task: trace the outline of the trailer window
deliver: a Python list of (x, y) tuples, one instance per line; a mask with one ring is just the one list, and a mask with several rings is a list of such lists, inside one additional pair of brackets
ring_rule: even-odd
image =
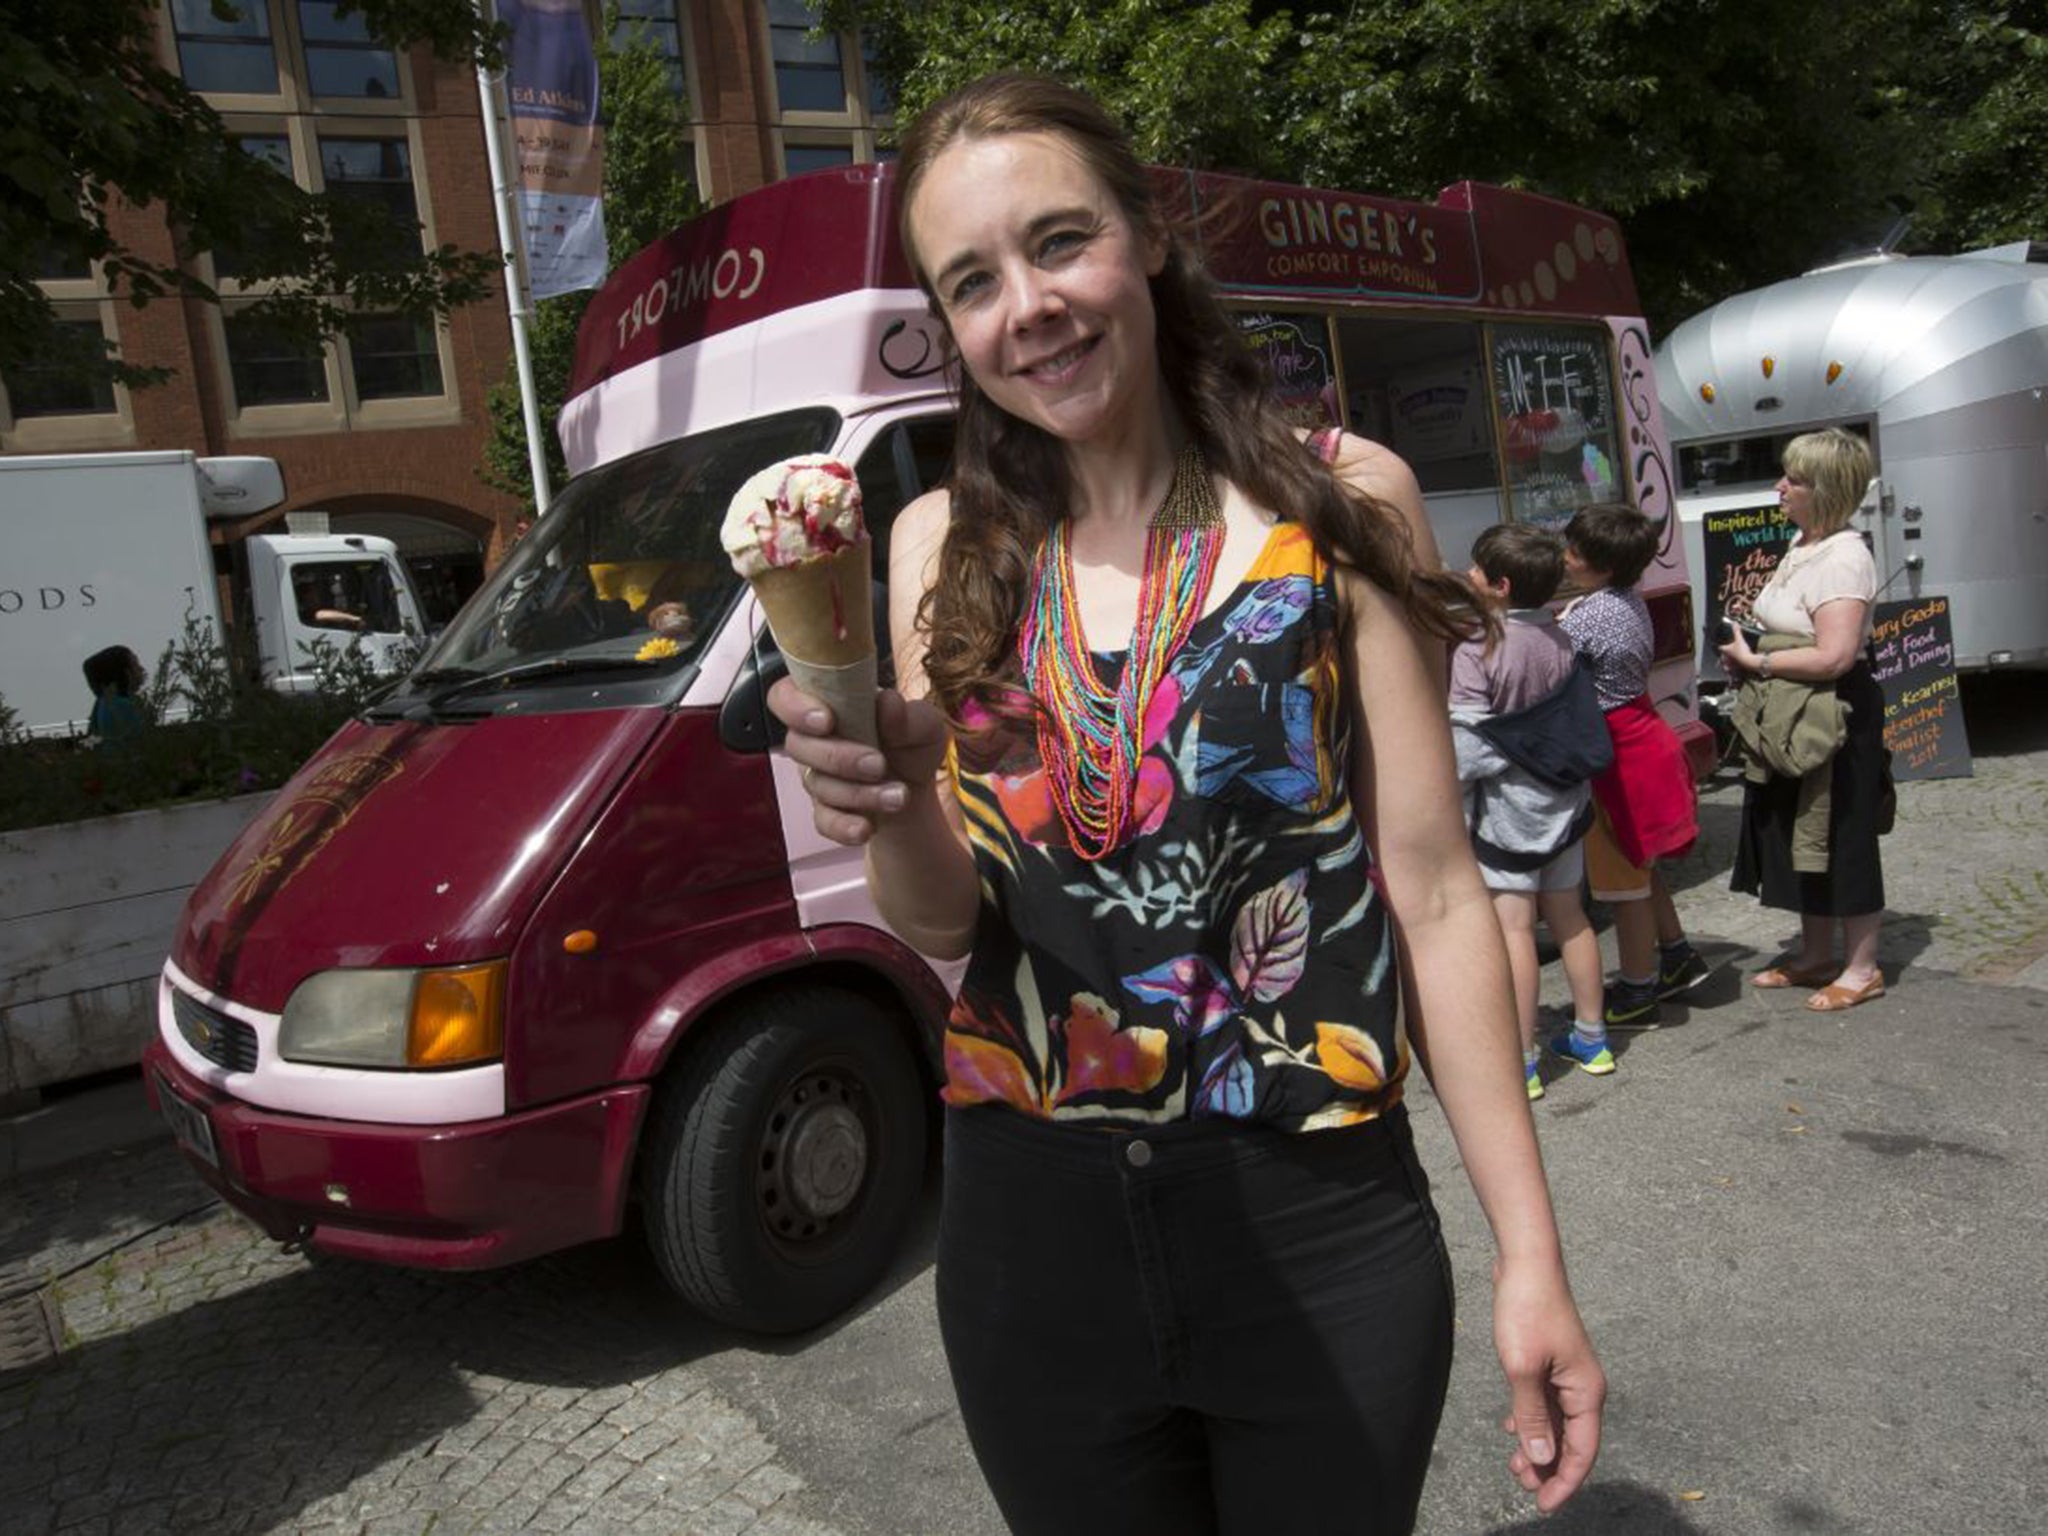
[[(1687, 492), (1706, 492), (1773, 485), (1781, 474), (1784, 450), (1798, 432), (1783, 432), (1778, 434), (1684, 444), (1678, 447), (1681, 490)], [(1868, 438), (1868, 429), (1864, 424), (1844, 423), (1846, 429)]]

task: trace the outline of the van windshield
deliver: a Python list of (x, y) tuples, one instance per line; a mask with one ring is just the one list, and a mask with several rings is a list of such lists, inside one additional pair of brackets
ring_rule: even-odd
[(830, 409), (811, 409), (755, 420), (651, 448), (575, 477), (459, 613), (414, 677), (421, 682), (482, 680), (515, 668), (521, 679), (547, 675), (548, 661), (631, 677), (637, 661), (649, 676), (675, 672), (689, 665), (714, 633), (741, 585), (719, 541), (720, 526), (731, 498), (745, 478), (780, 459), (822, 451), (832, 443), (839, 419)]

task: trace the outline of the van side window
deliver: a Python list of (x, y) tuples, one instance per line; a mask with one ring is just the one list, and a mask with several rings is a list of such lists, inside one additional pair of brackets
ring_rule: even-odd
[(942, 483), (950, 469), (955, 419), (946, 414), (895, 423), (883, 430), (864, 452), (854, 467), (862, 489), (864, 518), (874, 546), (874, 592), (880, 656), (885, 684), (892, 680), (886, 596), (889, 536), (894, 520), (908, 502)]
[(865, 520), (875, 547), (875, 567), (878, 581), (886, 578), (889, 531), (898, 512), (919, 495), (943, 483), (950, 467), (954, 435), (954, 418), (948, 414), (898, 422), (885, 429), (868, 447), (854, 467), (862, 488)]
[(388, 569), (378, 560), (340, 560), (293, 565), (291, 572), (293, 599), (300, 620), (306, 627), (352, 631), (397, 632), (400, 628), (395, 589)]

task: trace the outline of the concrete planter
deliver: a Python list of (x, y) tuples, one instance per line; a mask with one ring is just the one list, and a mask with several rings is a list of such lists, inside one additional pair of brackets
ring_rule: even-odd
[(271, 798), (265, 793), (218, 801), (196, 802), (59, 825), (0, 833), (0, 1098), (137, 1061), (155, 1026), (155, 983), (188, 893), (231, 841)]

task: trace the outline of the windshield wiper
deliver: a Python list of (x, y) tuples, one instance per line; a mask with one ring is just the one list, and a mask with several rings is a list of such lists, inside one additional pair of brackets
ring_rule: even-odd
[(595, 655), (582, 657), (558, 656), (484, 672), (457, 667), (435, 669), (412, 676), (411, 683), (448, 680), (451, 685), (408, 707), (403, 713), (413, 718), (434, 714), (462, 697), (499, 688), (519, 687), (582, 673), (622, 671), (651, 671), (652, 663), (634, 657)]

